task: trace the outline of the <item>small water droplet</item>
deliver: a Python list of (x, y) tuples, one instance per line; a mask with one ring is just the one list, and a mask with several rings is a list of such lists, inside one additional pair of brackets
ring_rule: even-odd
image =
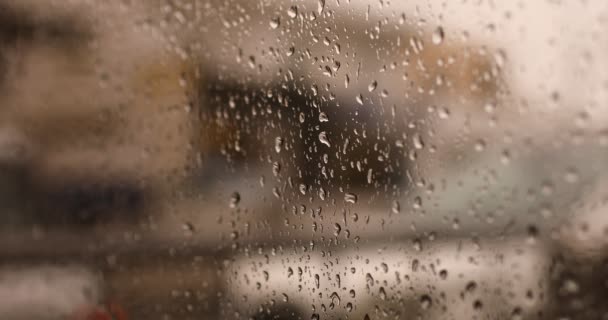
[(325, 0), (319, 0), (318, 2), (318, 6), (317, 10), (318, 14), (320, 14), (324, 11), (325, 5)]
[(450, 112), (448, 108), (442, 107), (443, 108), (439, 108), (438, 113), (439, 118), (441, 119), (445, 119), (449, 118), (450, 114)]
[(363, 105), (363, 98), (361, 94), (360, 94), (356, 96), (356, 100), (358, 104)]
[(321, 112), (319, 115), (319, 121), (323, 123), (324, 122), (328, 122), (329, 120), (325, 112)]
[(483, 302), (480, 300), (475, 300), (473, 304), (473, 308), (476, 310), (481, 310), (483, 307)]
[(238, 205), (241, 199), (240, 194), (237, 192), (233, 192), (230, 198), (230, 200), (229, 204), (230, 208), (236, 208)]
[(240, 234), (236, 231), (232, 231), (234, 232), (231, 232), (230, 237), (232, 241), (233, 239), (233, 241), (238, 239), (239, 235)]
[(413, 208), (416, 209), (420, 209), (422, 206), (422, 198), (420, 196), (416, 196), (414, 199)]
[(441, 44), (444, 40), (445, 34), (443, 28), (440, 26), (438, 26), (434, 31), (432, 35), (432, 43), (436, 45), (437, 45)]
[(277, 29), (280, 25), (280, 18), (278, 17), (272, 18), (269, 24), (272, 29)]
[(348, 302), (346, 305), (346, 310), (347, 312), (351, 312), (353, 310), (353, 306), (351, 302)]
[(319, 191), (319, 197), (321, 200), (325, 200), (327, 195), (325, 190), (324, 188), (320, 188)]
[(193, 224), (189, 222), (185, 222), (182, 226), (182, 229), (190, 234), (190, 235), (195, 232), (195, 228)]
[(319, 140), (320, 142), (328, 147), (332, 147), (331, 146), (327, 137), (327, 134), (324, 130), (323, 132), (319, 133)]
[(475, 281), (472, 281), (468, 282), (465, 288), (466, 291), (470, 293), (474, 292), (475, 291), (477, 287), (477, 283)]
[(388, 265), (385, 263), (381, 263), (381, 269), (386, 273), (388, 273)]
[(295, 51), (295, 47), (291, 46), (292, 47), (289, 47), (286, 53), (287, 56), (289, 57), (293, 55)]
[(296, 18), (298, 14), (298, 10), (297, 6), (292, 6), (288, 9), (287, 13), (290, 18)]
[(394, 214), (399, 214), (401, 211), (401, 207), (399, 202), (395, 200), (392, 202), (392, 206), (391, 209)]
[(352, 193), (345, 193), (344, 198), (344, 200), (348, 203), (350, 203), (355, 204), (358, 200), (358, 196), (356, 194)]
[(380, 287), (379, 292), (379, 296), (381, 299), (382, 300), (386, 300), (386, 293), (384, 287)]
[(275, 149), (276, 153), (280, 153), (282, 149), (283, 143), (284, 141), (282, 137), (276, 137), (275, 140)]
[(568, 168), (564, 176), (564, 180), (569, 183), (574, 183), (578, 182), (579, 178), (579, 175), (576, 169), (574, 168)]
[(342, 229), (340, 225), (341, 224), (335, 223), (334, 226), (335, 231), (334, 232), (334, 236), (339, 236), (340, 233)]
[(480, 139), (475, 142), (475, 151), (480, 152), (481, 152), (485, 149), (486, 145), (485, 141), (482, 139)]
[(421, 137), (420, 134), (416, 133), (412, 138), (412, 142), (413, 142), (415, 148), (418, 149), (423, 149), (424, 147), (424, 142)]
[(372, 81), (368, 86), (368, 90), (369, 92), (373, 92), (377, 87), (377, 81)]
[(369, 287), (373, 286), (374, 282), (374, 279), (370, 273), (367, 273), (366, 276), (366, 282)]
[(429, 309), (432, 305), (432, 300), (430, 296), (425, 294), (420, 297), (420, 305), (423, 310), (425, 310)]

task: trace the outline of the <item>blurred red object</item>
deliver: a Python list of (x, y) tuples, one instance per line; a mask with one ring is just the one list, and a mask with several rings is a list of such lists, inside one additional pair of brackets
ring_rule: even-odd
[(71, 319), (76, 320), (128, 320), (127, 315), (124, 309), (119, 305), (114, 303), (110, 303), (105, 306), (98, 306), (84, 309), (76, 313)]

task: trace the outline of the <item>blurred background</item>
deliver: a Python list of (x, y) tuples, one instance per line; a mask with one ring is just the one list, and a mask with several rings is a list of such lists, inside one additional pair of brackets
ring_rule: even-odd
[(378, 0), (201, 0), (0, 0), (0, 319), (122, 320), (142, 319), (608, 319), (608, 233), (606, 164), (608, 160), (608, 7), (604, 1)]

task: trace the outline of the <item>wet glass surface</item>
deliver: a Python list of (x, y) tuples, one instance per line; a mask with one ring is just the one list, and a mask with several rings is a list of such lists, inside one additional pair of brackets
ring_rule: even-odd
[(608, 318), (608, 220), (604, 215), (608, 193), (604, 177), (608, 154), (608, 6), (604, 1), (268, 0), (140, 0), (106, 1), (0, 0), (0, 319), (132, 320), (137, 319), (601, 319)]

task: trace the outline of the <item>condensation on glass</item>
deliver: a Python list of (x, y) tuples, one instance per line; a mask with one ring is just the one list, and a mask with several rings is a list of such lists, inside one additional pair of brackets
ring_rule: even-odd
[(606, 217), (608, 142), (608, 3), (598, 0), (577, 1), (297, 0), (149, 0), (0, 0), (0, 318), (53, 320), (212, 319), (522, 319), (606, 319), (608, 315), (608, 221)]

